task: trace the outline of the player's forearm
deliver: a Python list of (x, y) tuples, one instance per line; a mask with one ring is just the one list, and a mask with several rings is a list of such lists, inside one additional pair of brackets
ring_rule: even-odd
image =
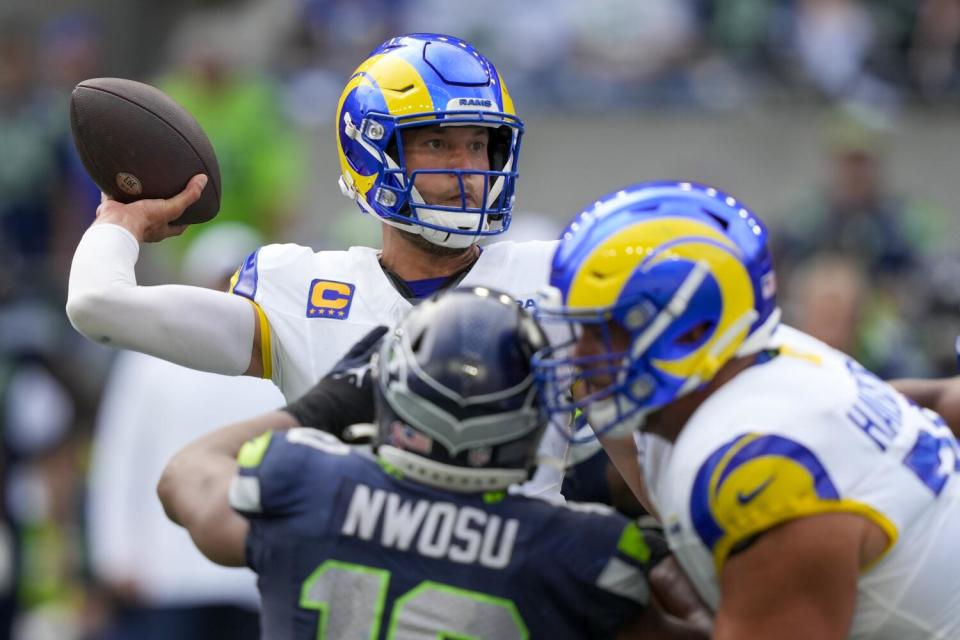
[(96, 224), (86, 232), (76, 250), (71, 270), (66, 310), (72, 324), (81, 333), (92, 340), (113, 346), (144, 352), (191, 368), (237, 376), (248, 370), (254, 338), (255, 313), (248, 301), (225, 293), (200, 288), (175, 285), (143, 287), (137, 285), (134, 268), (139, 254), (138, 242), (127, 230), (113, 224)]

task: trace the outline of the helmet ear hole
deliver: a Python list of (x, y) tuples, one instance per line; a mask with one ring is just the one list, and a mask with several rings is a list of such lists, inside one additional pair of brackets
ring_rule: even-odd
[(495, 129), (491, 129), (489, 135), (488, 147), (489, 165), (492, 171), (502, 171), (504, 168), (509, 157), (512, 144), (513, 133), (510, 127), (504, 126), (500, 126)]
[(704, 340), (704, 338), (710, 334), (715, 323), (711, 321), (705, 321), (696, 325), (689, 330), (679, 336), (675, 340), (675, 344), (682, 346), (693, 346), (698, 344)]

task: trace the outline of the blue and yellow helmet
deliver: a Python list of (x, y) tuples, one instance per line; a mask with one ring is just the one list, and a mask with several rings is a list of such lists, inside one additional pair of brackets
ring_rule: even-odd
[[(362, 210), (389, 224), (424, 237), (433, 244), (449, 247), (467, 247), (482, 237), (501, 233), (508, 228), (513, 205), (519, 153), (523, 127), (504, 84), (493, 64), (466, 42), (451, 36), (432, 34), (413, 34), (390, 39), (377, 48), (353, 73), (340, 97), (336, 118), (341, 192), (356, 201)], [(430, 126), (489, 126), (490, 134), (488, 149), (491, 170), (436, 168), (407, 172), (401, 132), (404, 128)], [(442, 173), (456, 175), (461, 191), (460, 207), (426, 203), (413, 185), (417, 173)], [(481, 203), (468, 203), (463, 178), (467, 175), (483, 176), (484, 196)]]
[[(602, 333), (607, 353), (586, 355), (571, 351), (577, 339), (541, 351), (535, 358), (536, 373), (548, 408), (555, 413), (583, 409), (595, 431), (638, 428), (645, 413), (663, 406), (711, 380), (720, 368), (733, 357), (765, 349), (779, 317), (775, 299), (776, 287), (764, 223), (738, 201), (714, 188), (685, 182), (656, 182), (632, 185), (603, 197), (577, 216), (564, 231), (553, 259), (550, 283), (539, 313), (542, 322), (561, 320), (573, 326), (575, 336), (586, 329)], [(630, 337), (626, 349), (614, 350), (611, 339), (614, 324), (625, 330)], [(611, 381), (598, 391), (585, 381), (592, 375)]]

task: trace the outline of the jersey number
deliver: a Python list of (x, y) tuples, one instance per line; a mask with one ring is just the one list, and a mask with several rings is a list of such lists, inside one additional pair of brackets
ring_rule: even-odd
[[(431, 581), (425, 581), (397, 598), (389, 618), (388, 639), (411, 640), (446, 638), (464, 639), (469, 638), (525, 639), (529, 637), (528, 630), (512, 601)], [(383, 617), (390, 576), (390, 571), (355, 564), (329, 560), (318, 567), (304, 583), (301, 589), (300, 606), (305, 609), (318, 611), (320, 619), (317, 639), (334, 638), (378, 638)]]
[(960, 446), (946, 422), (935, 413), (917, 408), (925, 416), (924, 426), (919, 429), (917, 440), (913, 447), (903, 460), (904, 464), (938, 497), (952, 473), (960, 472)]

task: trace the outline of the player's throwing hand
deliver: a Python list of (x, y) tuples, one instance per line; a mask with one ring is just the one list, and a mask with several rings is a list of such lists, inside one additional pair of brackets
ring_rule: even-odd
[(101, 203), (96, 211), (96, 223), (110, 223), (118, 225), (130, 231), (139, 242), (157, 242), (170, 237), (182, 234), (188, 225), (170, 224), (182, 214), (185, 209), (199, 199), (208, 180), (204, 174), (194, 175), (181, 192), (169, 199), (147, 199), (125, 204), (103, 195)]

